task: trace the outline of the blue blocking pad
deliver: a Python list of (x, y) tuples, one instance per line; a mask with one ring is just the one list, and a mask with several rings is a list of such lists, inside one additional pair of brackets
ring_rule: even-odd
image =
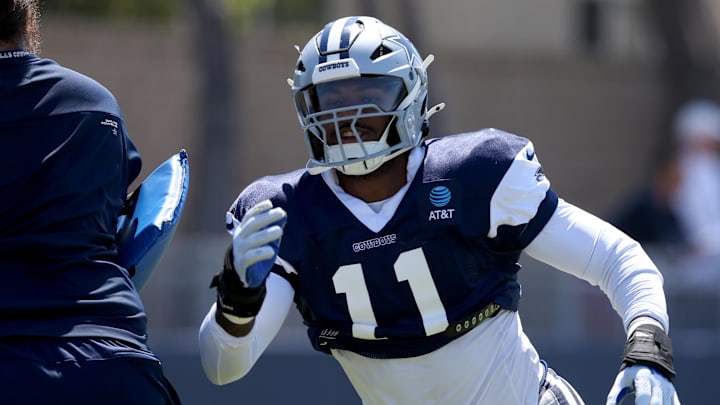
[(131, 194), (119, 218), (116, 241), (118, 246), (118, 263), (128, 270), (137, 289), (141, 290), (158, 264), (171, 240), (184, 208), (189, 186), (189, 172), (188, 155), (186, 150), (182, 149), (156, 168)]

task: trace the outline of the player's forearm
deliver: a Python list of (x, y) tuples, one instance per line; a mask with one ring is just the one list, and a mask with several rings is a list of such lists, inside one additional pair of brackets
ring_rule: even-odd
[(665, 330), (669, 329), (662, 277), (655, 265), (639, 244), (606, 222), (566, 202), (561, 201), (556, 212), (543, 230), (526, 250), (528, 254), (537, 259), (598, 286), (609, 298), (614, 308), (622, 318), (626, 329), (632, 320), (641, 316), (648, 316), (660, 322)]
[(232, 322), (216, 311), (216, 305), (212, 306), (204, 319), (199, 331), (199, 342), (201, 362), (207, 377), (214, 383), (219, 385), (226, 384), (241, 378), (250, 370), (277, 334), (281, 327), (291, 307), (294, 294), (294, 290), (287, 281), (279, 276), (271, 274), (267, 281), (267, 295), (257, 316), (249, 324), (230, 325), (225, 322)]
[(200, 360), (206, 375), (211, 382), (218, 385), (223, 385), (242, 378), (253, 366), (259, 355), (255, 355), (253, 349), (255, 338), (251, 335), (240, 338), (231, 335), (218, 324), (215, 305), (214, 304), (204, 319), (199, 332)]
[(594, 253), (586, 271), (586, 277), (599, 286), (608, 297), (613, 307), (622, 318), (627, 332), (632, 321), (642, 317), (650, 317), (657, 321), (665, 331), (669, 331), (669, 321), (663, 285), (663, 278), (656, 266), (648, 256), (640, 244), (633, 240), (610, 224), (604, 223), (598, 236)]

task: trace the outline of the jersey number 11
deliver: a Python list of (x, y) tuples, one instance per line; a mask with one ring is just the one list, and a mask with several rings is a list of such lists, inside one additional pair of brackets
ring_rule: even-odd
[[(449, 325), (446, 312), (433, 281), (427, 261), (421, 247), (401, 253), (393, 265), (398, 282), (407, 281), (422, 318), (423, 325), (427, 336), (445, 331)], [(371, 340), (379, 339), (374, 335), (377, 323), (372, 307), (368, 290), (360, 263), (340, 266), (333, 276), (333, 281), (337, 294), (346, 294), (348, 310), (353, 323), (352, 333), (355, 338)]]

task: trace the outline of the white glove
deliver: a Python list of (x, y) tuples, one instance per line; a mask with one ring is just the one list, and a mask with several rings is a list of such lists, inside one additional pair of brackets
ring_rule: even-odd
[(286, 212), (280, 207), (273, 208), (271, 201), (264, 200), (251, 208), (242, 218), (242, 222), (238, 221), (232, 213), (226, 213), (226, 227), (233, 239), (232, 246), (234, 269), (245, 287), (252, 288), (259, 287), (266, 279), (277, 257), (280, 240), (283, 234), (283, 227), (286, 221)]
[(635, 400), (635, 405), (680, 405), (680, 403), (673, 384), (665, 377), (651, 368), (646, 366), (638, 365), (632, 365), (620, 371), (616, 378), (613, 386), (607, 398), (606, 405), (631, 405), (625, 403), (624, 399), (630, 394), (634, 394)]

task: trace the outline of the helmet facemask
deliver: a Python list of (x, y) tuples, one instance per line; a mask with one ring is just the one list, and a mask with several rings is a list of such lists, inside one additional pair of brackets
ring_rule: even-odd
[(405, 99), (407, 93), (402, 82), (399, 78), (387, 76), (353, 78), (317, 84), (297, 93), (296, 105), (300, 106), (299, 114), (305, 118), (303, 127), (311, 158), (309, 166), (311, 173), (318, 173), (330, 167), (334, 167), (346, 174), (355, 175), (366, 174), (376, 169), (386, 161), (406, 149), (397, 132), (396, 123), (402, 119), (403, 111), (397, 110), (399, 103)]

